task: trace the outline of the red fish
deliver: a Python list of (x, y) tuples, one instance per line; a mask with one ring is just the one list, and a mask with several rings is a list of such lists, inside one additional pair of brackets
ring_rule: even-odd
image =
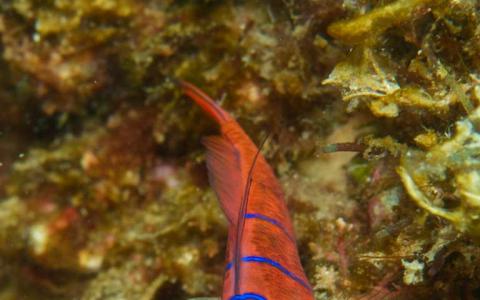
[(259, 150), (231, 115), (226, 112), (201, 90), (187, 82), (180, 82), (184, 92), (212, 118), (219, 124), (221, 135), (204, 138), (203, 142), (207, 149), (207, 163), (210, 184), (215, 191), (229, 223), (227, 254), (227, 264), (224, 277), (223, 300), (314, 300), (312, 291), (300, 262), (293, 228), (284, 199), (282, 190), (271, 168)]

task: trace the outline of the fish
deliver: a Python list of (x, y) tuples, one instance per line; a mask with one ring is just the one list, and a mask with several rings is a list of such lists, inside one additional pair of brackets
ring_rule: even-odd
[(272, 169), (258, 148), (232, 116), (222, 108), (204, 92), (189, 82), (181, 81), (179, 83), (184, 93), (191, 99), (211, 118), (220, 126), (220, 134), (203, 138), (203, 143), (207, 149), (206, 160), (209, 182), (215, 192), (229, 224), (222, 300), (314, 300), (313, 292), (300, 262), (294, 230), (284, 198), (282, 189)]

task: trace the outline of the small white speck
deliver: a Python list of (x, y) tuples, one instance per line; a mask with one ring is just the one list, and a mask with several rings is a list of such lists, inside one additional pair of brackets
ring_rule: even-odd
[(88, 270), (95, 271), (101, 268), (101, 267), (103, 263), (104, 257), (102, 254), (98, 253), (93, 253), (87, 250), (81, 250), (79, 253), (79, 262), (80, 266), (81, 266)]
[(33, 250), (33, 251), (36, 255), (40, 255), (44, 253), (45, 252), (47, 248), (48, 238), (48, 230), (46, 225), (42, 224), (38, 224), (31, 227), (29, 235), (30, 236), (30, 240)]
[(38, 43), (39, 42), (41, 41), (41, 37), (38, 33), (34, 33), (32, 37), (34, 42)]

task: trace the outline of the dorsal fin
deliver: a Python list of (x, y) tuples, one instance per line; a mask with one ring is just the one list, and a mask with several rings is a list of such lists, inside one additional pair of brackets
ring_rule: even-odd
[(182, 88), (184, 93), (192, 99), (209, 115), (220, 125), (224, 124), (227, 121), (231, 119), (230, 115), (226, 112), (220, 107), (206, 94), (195, 86), (187, 82), (183, 81), (179, 81), (179, 84)]
[[(237, 214), (240, 207), (243, 192), (241, 187), (242, 179), (240, 160), (240, 154), (231, 141), (227, 140), (222, 136), (211, 136), (203, 139), (203, 143), (207, 149), (207, 167), (209, 171), (209, 181), (216, 193), (225, 214), (230, 223), (236, 225)], [(232, 120), (232, 117), (213, 101), (208, 95), (192, 84), (184, 81), (179, 81), (179, 85), (183, 88), (184, 93), (194, 101), (211, 117), (222, 127)]]
[(241, 181), (242, 183), (239, 155), (238, 151), (232, 143), (219, 136), (212, 136), (203, 139), (203, 143), (207, 149), (207, 158), (206, 158), (210, 184), (216, 193), (225, 214), (232, 225), (236, 225), (236, 222), (242, 198), (242, 192)]

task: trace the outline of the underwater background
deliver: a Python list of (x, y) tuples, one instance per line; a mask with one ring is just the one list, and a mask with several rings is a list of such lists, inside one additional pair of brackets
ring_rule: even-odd
[(480, 299), (480, 3), (476, 0), (142, 0), (0, 0), (0, 300), (126, 299), (165, 300), (216, 299), (221, 295), (228, 225), (208, 181), (202, 137), (217, 133), (217, 126), (184, 96), (175, 82), (179, 79), (190, 81), (208, 93), (233, 115), (257, 145), (270, 136), (261, 151), (274, 170), (284, 190), (295, 229), (302, 263), (317, 299)]

